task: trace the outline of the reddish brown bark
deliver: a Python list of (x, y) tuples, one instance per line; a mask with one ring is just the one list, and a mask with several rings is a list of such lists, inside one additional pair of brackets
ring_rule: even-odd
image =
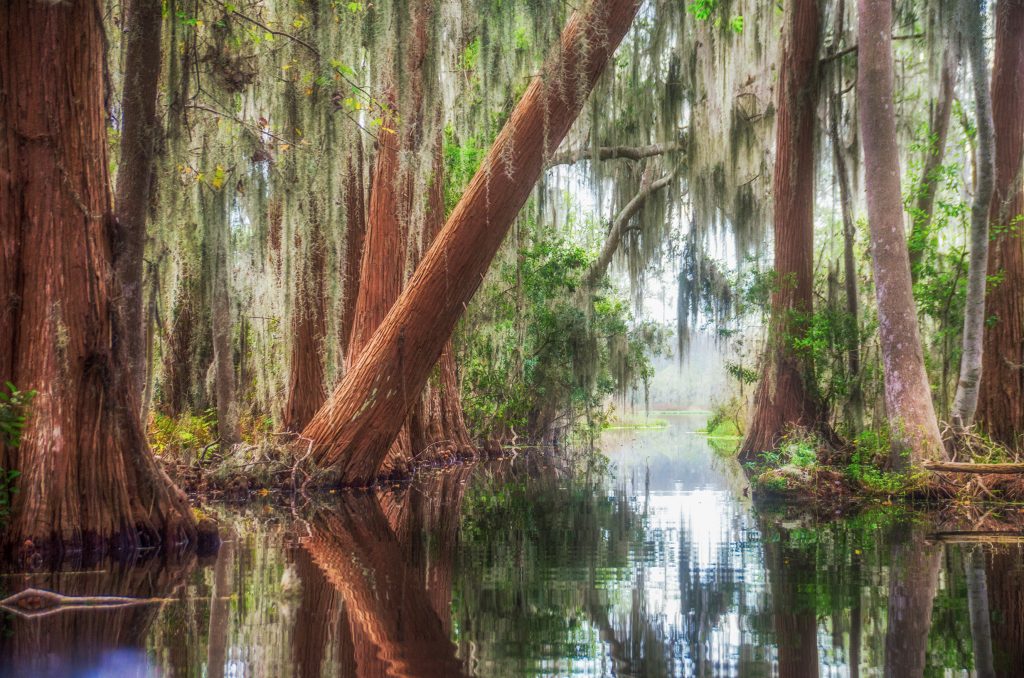
[(3, 450), (3, 468), (21, 470), (13, 518), (2, 538), (6, 545), (18, 544), (24, 557), (38, 551), (86, 549), (92, 551), (195, 540), (195, 523), (184, 496), (158, 467), (145, 439), (128, 367), (117, 360), (124, 329), (113, 302), (120, 294), (113, 268), (113, 220), (107, 164), (103, 74), (105, 47), (99, 2), (2, 4), (0, 8), (0, 200), (0, 380), (38, 391), (20, 448)]
[(997, 676), (1014, 677), (1024, 664), (1024, 558), (1020, 547), (997, 547), (988, 554), (986, 560), (986, 574), (991, 620), (993, 663)]
[[(147, 644), (151, 633), (160, 631), (161, 624), (155, 624), (162, 606), (155, 604), (112, 608), (104, 607), (36, 611), (44, 614), (27, 617), (4, 613), (4, 633), (0, 633), (0, 654), (4, 659), (0, 672), (5, 676), (39, 676), (82, 675), (86, 666), (95, 674), (100, 666), (113, 673), (111, 655), (116, 654), (123, 660), (117, 664), (123, 675), (141, 675), (152, 669), (147, 663)], [(173, 564), (157, 557), (124, 564), (109, 562), (87, 565), (88, 575), (77, 566), (55, 572), (6, 578), (4, 596), (28, 588), (35, 588), (75, 597), (113, 596), (146, 599), (162, 599), (172, 595), (188, 581), (196, 562), (193, 554)], [(129, 668), (126, 664), (133, 659), (138, 663)], [(179, 635), (187, 637), (179, 628)]]
[(443, 348), (541, 172), (545, 154), (560, 144), (609, 58), (631, 24), (639, 5), (638, 0), (596, 0), (574, 14), (540, 76), (532, 81), (470, 185), (403, 292), (346, 377), (303, 433), (315, 442), (315, 458), (320, 464), (339, 465), (344, 483), (372, 482), (389, 448), (423, 388)]
[(425, 590), (421, 574), (403, 558), (403, 548), (388, 523), (376, 498), (369, 494), (347, 494), (342, 498), (339, 510), (319, 514), (311, 535), (299, 541), (343, 600), (355, 645), (355, 655), (359, 676), (408, 675), (459, 676), (461, 672), (454, 647)]
[(996, 4), (994, 63), (992, 79), (992, 108), (996, 145), (995, 153), (996, 179), (990, 219), (992, 240), (990, 244), (988, 270), (990, 276), (999, 276), (1000, 282), (991, 286), (986, 299), (986, 315), (995, 321), (987, 322), (985, 331), (981, 387), (979, 396), (978, 419), (993, 439), (1008, 445), (1020, 445), (1024, 427), (1024, 234), (1024, 190), (1022, 172), (1024, 165), (1024, 23), (1024, 0), (1005, 0)]
[[(415, 407), (410, 419), (410, 436), (413, 451), (418, 460), (449, 460), (453, 457), (471, 457), (475, 455), (475, 449), (464, 420), (461, 393), (451, 339), (444, 345), (433, 376), (426, 384), (419, 404)], [(442, 141), (439, 134), (436, 143), (434, 169), (429, 190), (428, 207), (424, 232), (424, 242), (428, 247), (444, 226), (445, 209), (444, 194), (444, 166)], [(417, 257), (412, 263), (414, 268), (419, 262)]]
[(288, 397), (283, 416), (284, 425), (287, 431), (300, 431), (309, 421), (326, 399), (326, 393), (323, 355), (327, 329), (325, 283), (327, 244), (319, 217), (315, 212), (317, 203), (311, 195), (308, 204), (312, 223), (308, 246), (304, 250), (301, 242), (297, 243), (303, 271), (296, 282), (295, 293), (295, 305), (292, 318), (292, 344), (288, 388)]
[(125, 4), (124, 21), (125, 50), (120, 149), (115, 196), (116, 222), (114, 256), (114, 268), (120, 286), (119, 313), (124, 322), (123, 340), (118, 344), (119, 360), (131, 373), (131, 383), (141, 404), (147, 378), (147, 358), (145, 330), (143, 315), (143, 260), (146, 241), (147, 214), (150, 206), (150, 189), (153, 181), (155, 148), (159, 127), (156, 114), (157, 88), (160, 72), (162, 12), (160, 4), (151, 0), (131, 0)]
[(361, 267), (366, 231), (366, 209), (365, 190), (363, 178), (363, 156), (361, 144), (356, 144), (354, 152), (348, 159), (345, 183), (345, 203), (346, 229), (343, 301), (340, 326), (341, 354), (344, 360), (348, 361), (350, 338), (354, 324), (356, 305), (360, 289)]
[(808, 551), (790, 547), (788, 534), (782, 530), (779, 541), (766, 541), (764, 546), (772, 603), (772, 622), (777, 649), (779, 675), (796, 678), (816, 678), (819, 674), (819, 662), (817, 636), (817, 619), (814, 596), (810, 593), (814, 590), (813, 584), (807, 581), (808, 575), (814, 572), (814, 562)]
[(813, 214), (814, 194), (814, 143), (819, 93), (818, 58), (820, 19), (819, 3), (812, 0), (797, 0), (787, 6), (786, 38), (783, 44), (780, 71), (776, 152), (773, 186), (775, 234), (774, 251), (776, 286), (772, 296), (771, 323), (762, 375), (755, 394), (752, 420), (740, 453), (741, 459), (752, 459), (757, 453), (773, 449), (789, 427), (813, 427), (820, 422), (822, 408), (816, 397), (812, 363), (807, 355), (797, 355), (792, 341), (803, 334), (812, 311), (814, 232)]
[(910, 268), (903, 222), (898, 149), (893, 98), (893, 59), (891, 33), (892, 9), (890, 0), (858, 0), (858, 70), (857, 93), (860, 131), (863, 147), (866, 193), (885, 385), (886, 403), (892, 442), (892, 465), (902, 469), (909, 463), (918, 466), (925, 460), (941, 458), (944, 454), (925, 369), (911, 282)]

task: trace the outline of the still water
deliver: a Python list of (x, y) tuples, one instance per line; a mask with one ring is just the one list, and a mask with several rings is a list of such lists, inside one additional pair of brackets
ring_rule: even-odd
[(140, 604), (104, 609), (67, 607), (32, 617), (0, 611), (0, 676), (517, 676), (521, 675), (718, 676), (1024, 675), (1024, 558), (1018, 545), (970, 544), (940, 531), (933, 519), (884, 508), (843, 520), (802, 517), (751, 506), (740, 467), (694, 432), (704, 421), (700, 415), (660, 415), (667, 428), (607, 431), (601, 441), (611, 467), (570, 474), (540, 454), (425, 474), (409, 487), (368, 494), (336, 493), (299, 507), (268, 503), (207, 507), (223, 521), (225, 541), (215, 558), (166, 562), (153, 558), (130, 568), (113, 564), (42, 574), (7, 574), (0, 577), (0, 597), (32, 586), (77, 596), (128, 596), (147, 599)]

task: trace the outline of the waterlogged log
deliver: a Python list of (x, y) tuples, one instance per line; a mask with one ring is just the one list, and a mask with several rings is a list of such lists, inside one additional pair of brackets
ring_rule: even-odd
[(985, 474), (989, 473), (998, 474), (1024, 474), (1024, 463), (983, 463), (961, 462), (925, 462), (924, 469), (935, 472), (970, 473)]
[(322, 465), (337, 467), (345, 484), (372, 483), (389, 448), (422, 391), (441, 352), (543, 169), (545, 155), (558, 146), (571, 126), (600, 74), (631, 24), (640, 4), (638, 0), (592, 0), (583, 10), (575, 12), (541, 72), (531, 83), (463, 196), (406, 287), (345, 378), (304, 431), (302, 437), (314, 441), (313, 458)]

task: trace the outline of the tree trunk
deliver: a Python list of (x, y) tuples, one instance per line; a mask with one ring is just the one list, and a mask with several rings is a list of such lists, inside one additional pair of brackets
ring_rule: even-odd
[(363, 176), (363, 159), (362, 144), (357, 144), (353, 156), (349, 155), (345, 183), (345, 204), (346, 226), (345, 259), (343, 298), (340, 327), (341, 351), (343, 362), (348, 362), (350, 339), (354, 325), (356, 305), (359, 294), (361, 274), (361, 267), (366, 231), (366, 206)]
[(892, 563), (890, 567), (884, 666), (884, 675), (890, 677), (923, 676), (926, 665), (926, 653), (934, 599), (937, 592), (943, 551), (942, 544), (925, 545), (921, 534), (913, 527), (906, 525), (899, 527), (892, 549)]
[(0, 381), (39, 391), (19, 448), (2, 450), (3, 468), (21, 470), (12, 521), (1, 538), (6, 545), (21, 545), (21, 556), (81, 549), (93, 552), (196, 540), (195, 523), (183, 494), (167, 479), (150, 452), (139, 418), (139, 401), (128, 366), (118, 360), (125, 325), (114, 304), (121, 294), (113, 267), (115, 241), (106, 151), (107, 141), (103, 95), (105, 44), (99, 2), (69, 3), (16, 2), (0, 5), (0, 138)]
[(994, 61), (992, 83), (992, 107), (996, 145), (996, 180), (990, 215), (994, 235), (990, 247), (988, 269), (991, 275), (999, 275), (1000, 281), (992, 286), (987, 299), (987, 315), (995, 321), (987, 323), (984, 339), (983, 375), (979, 403), (979, 418), (987, 432), (996, 440), (1007, 445), (1019, 445), (1024, 428), (1024, 240), (1020, 215), (1024, 214), (1024, 195), (1021, 188), (1024, 163), (1024, 39), (1024, 0), (1003, 0), (996, 5)]
[(229, 202), (226, 188), (215, 190), (211, 188), (201, 199), (210, 201), (210, 207), (203, 210), (207, 232), (206, 242), (210, 243), (212, 254), (210, 262), (211, 337), (213, 352), (214, 384), (216, 403), (218, 436), (223, 449), (240, 441), (238, 402), (236, 398), (236, 385), (233, 354), (231, 304), (229, 277), (230, 256), (229, 251), (230, 230), (228, 222)]
[(473, 180), (402, 294), (343, 381), (303, 433), (315, 442), (315, 458), (321, 464), (340, 465), (344, 483), (372, 482), (387, 451), (424, 386), (437, 359), (540, 174), (546, 152), (561, 142), (610, 56), (630, 26), (640, 3), (635, 0), (594, 0), (586, 9), (574, 14), (540, 76), (532, 81)]
[(239, 536), (231, 534), (231, 538), (223, 541), (218, 552), (214, 568), (214, 580), (211, 593), (206, 662), (206, 678), (224, 678), (227, 660), (229, 636), (231, 597), (234, 592), (232, 584), (232, 574), (236, 565), (234, 547)]
[(977, 407), (979, 386), (982, 370), (983, 344), (989, 239), (988, 230), (994, 183), (994, 139), (991, 101), (988, 83), (988, 63), (984, 41), (984, 8), (975, 0), (963, 0), (963, 24), (972, 75), (976, 114), (976, 132), (977, 154), (975, 192), (971, 212), (970, 250), (960, 373), (952, 410), (952, 423), (955, 431), (962, 433), (972, 424)]
[(860, 371), (860, 327), (856, 261), (854, 249), (856, 236), (851, 185), (842, 147), (842, 140), (839, 128), (842, 104), (841, 94), (837, 93), (832, 94), (829, 115), (829, 125), (836, 179), (839, 188), (843, 227), (844, 287), (847, 313), (849, 317), (850, 329), (847, 346), (847, 360), (850, 382), (847, 414), (848, 424), (856, 434), (863, 428), (863, 395)]
[(929, 141), (924, 163), (915, 193), (916, 198), (912, 212), (912, 222), (911, 233), (908, 245), (912, 279), (916, 280), (926, 246), (934, 210), (934, 204), (940, 177), (938, 171), (944, 158), (955, 92), (958, 56), (955, 39), (944, 49), (939, 92), (932, 111)]
[(981, 547), (964, 547), (963, 557), (967, 583), (968, 607), (972, 640), (975, 672), (978, 678), (990, 678), (995, 677), (987, 581), (985, 567), (985, 557)]
[(754, 398), (752, 419), (740, 452), (740, 459), (751, 460), (757, 453), (773, 449), (789, 427), (814, 427), (822, 424), (822, 406), (817, 397), (810, 358), (796, 354), (792, 341), (804, 333), (812, 312), (814, 235), (813, 208), (815, 188), (814, 173), (814, 139), (817, 118), (820, 8), (815, 0), (797, 0), (787, 6), (786, 32), (780, 61), (776, 153), (773, 181), (774, 211), (774, 261), (776, 284), (771, 303), (771, 319), (762, 374)]
[(295, 306), (292, 317), (292, 344), (288, 388), (288, 397), (283, 416), (285, 430), (300, 432), (326, 400), (326, 390), (324, 380), (324, 351), (327, 328), (325, 281), (327, 245), (320, 216), (317, 212), (315, 196), (307, 196), (309, 214), (312, 221), (308, 244), (297, 243), (304, 271), (296, 282), (295, 293)]
[(891, 36), (892, 5), (888, 0), (858, 0), (858, 71), (857, 92), (860, 130), (863, 148), (867, 205), (871, 237), (887, 410), (892, 440), (891, 460), (894, 468), (901, 469), (910, 464), (917, 466), (926, 459), (940, 459), (944, 454), (925, 369), (911, 282), (910, 268), (903, 225), (899, 164), (893, 97), (893, 62)]
[(814, 573), (814, 558), (804, 549), (790, 546), (788, 533), (782, 530), (778, 541), (765, 541), (765, 562), (768, 573), (772, 612), (771, 616), (777, 650), (779, 675), (796, 678), (816, 678), (819, 674), (819, 662), (817, 638), (817, 620), (814, 596), (808, 593), (814, 590), (813, 584), (806, 579)]
[[(356, 645), (357, 662), (365, 675), (417, 675), (460, 676), (461, 672), (454, 645), (433, 608), (421, 574), (404, 559), (402, 545), (394, 533), (377, 500), (372, 494), (344, 493), (337, 509), (319, 513), (309, 536), (301, 539), (300, 543), (343, 601)], [(384, 664), (380, 674), (364, 668), (368, 662)]]
[[(444, 346), (435, 369), (435, 378), (428, 380), (419, 404), (414, 410), (410, 418), (410, 434), (413, 452), (420, 459), (437, 459), (450, 460), (452, 456), (471, 457), (476, 453), (464, 420), (461, 392), (451, 339)], [(428, 203), (424, 233), (424, 244), (428, 247), (443, 227), (445, 218), (443, 145), (441, 135), (437, 135), (434, 166), (429, 188)], [(411, 263), (413, 268), (420, 263), (416, 258)]]
[(146, 331), (143, 312), (144, 304), (143, 284), (144, 276), (143, 260), (146, 241), (146, 219), (150, 204), (150, 190), (154, 177), (155, 142), (160, 131), (156, 113), (157, 87), (160, 76), (162, 12), (160, 4), (151, 0), (129, 0), (124, 9), (125, 40), (124, 80), (122, 102), (121, 137), (115, 196), (116, 228), (113, 256), (115, 272), (121, 291), (117, 309), (124, 322), (124, 336), (118, 347), (118, 360), (130, 373), (132, 386), (143, 408), (147, 370)]
[(993, 652), (993, 664), (996, 675), (1009, 678), (1019, 675), (1019, 668), (1024, 665), (1024, 568), (1021, 563), (1024, 552), (1020, 546), (1001, 546), (991, 550), (986, 561), (986, 581), (989, 598)]

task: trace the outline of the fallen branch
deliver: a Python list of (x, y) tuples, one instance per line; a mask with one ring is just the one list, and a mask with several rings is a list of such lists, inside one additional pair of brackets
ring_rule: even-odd
[(36, 618), (60, 612), (87, 609), (111, 609), (168, 602), (174, 600), (167, 598), (138, 598), (115, 596), (68, 596), (41, 589), (29, 588), (0, 600), (0, 608), (24, 618)]
[(934, 472), (997, 474), (1024, 474), (1024, 463), (981, 463), (959, 462), (924, 462), (924, 469)]
[(928, 540), (945, 543), (964, 544), (991, 543), (1024, 543), (1024, 533), (1019, 533), (995, 530), (997, 531), (974, 531), (940, 532), (930, 535)]

